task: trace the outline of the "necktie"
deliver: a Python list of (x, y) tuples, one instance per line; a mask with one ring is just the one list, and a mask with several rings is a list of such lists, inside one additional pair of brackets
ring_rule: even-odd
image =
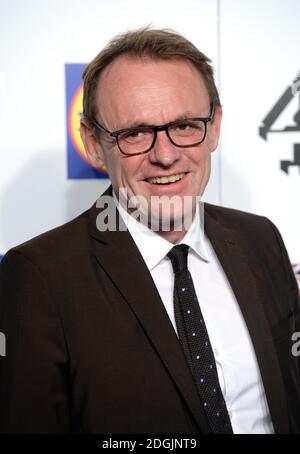
[(187, 266), (188, 246), (182, 244), (174, 246), (168, 254), (172, 264), (175, 277), (174, 284), (174, 307), (175, 317), (179, 340), (181, 344), (198, 390), (200, 400), (209, 423), (212, 433), (217, 434), (228, 434), (233, 433), (226, 405), (219, 382), (217, 372), (215, 360), (204, 320), (196, 294), (192, 278)]

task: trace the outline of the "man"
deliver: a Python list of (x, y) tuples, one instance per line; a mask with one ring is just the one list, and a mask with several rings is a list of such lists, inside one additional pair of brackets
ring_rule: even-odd
[(300, 433), (299, 359), (291, 353), (293, 332), (300, 331), (298, 290), (283, 242), (276, 228), (265, 218), (206, 204), (199, 203), (209, 178), (211, 154), (218, 144), (222, 111), (209, 60), (184, 37), (169, 31), (143, 29), (116, 37), (88, 66), (84, 74), (84, 114), (81, 124), (81, 135), (91, 162), (95, 167), (106, 164), (112, 185), (93, 207), (71, 222), (11, 250), (4, 258), (1, 267), (0, 330), (7, 338), (7, 356), (0, 361), (0, 427), (2, 432), (85, 433)]

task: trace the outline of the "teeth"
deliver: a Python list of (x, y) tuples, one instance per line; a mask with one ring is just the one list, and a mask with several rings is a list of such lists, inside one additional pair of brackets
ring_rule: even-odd
[(153, 184), (166, 184), (174, 182), (180, 180), (185, 174), (186, 173), (175, 174), (177, 175), (175, 175), (158, 177), (149, 178), (147, 181)]

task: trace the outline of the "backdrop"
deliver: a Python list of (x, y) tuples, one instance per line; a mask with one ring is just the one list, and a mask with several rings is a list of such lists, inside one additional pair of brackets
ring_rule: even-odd
[(298, 278), (300, 273), (299, 214), (298, 200), (300, 177), (300, 36), (299, 32), (300, 4), (299, 0), (185, 0), (154, 0), (150, 1), (123, 0), (25, 0), (0, 0), (0, 121), (1, 129), (0, 160), (0, 255), (15, 245), (67, 221), (89, 207), (110, 182), (104, 170), (95, 171), (87, 164), (78, 131), (82, 99), (81, 74), (84, 67), (114, 35), (122, 31), (147, 25), (172, 28), (182, 33), (211, 58), (214, 65), (224, 111), (221, 141), (218, 149), (213, 155), (212, 176), (205, 195), (207, 201), (267, 216), (277, 225), (281, 232)]

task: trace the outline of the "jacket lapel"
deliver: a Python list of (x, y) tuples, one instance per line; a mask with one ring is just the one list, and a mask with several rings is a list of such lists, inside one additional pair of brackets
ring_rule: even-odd
[(263, 291), (262, 286), (258, 278), (255, 274), (255, 257), (252, 257), (252, 253), (238, 236), (237, 232), (233, 231), (230, 227), (225, 227), (214, 213), (213, 207), (206, 205), (205, 212), (205, 231), (226, 274), (240, 307), (251, 337), (255, 351), (263, 382), (275, 433), (288, 433), (289, 429), (287, 405), (282, 376), (274, 345), (271, 340), (272, 336), (269, 325), (264, 312), (263, 306)]
[[(113, 203), (110, 207), (112, 219), (116, 219), (119, 231), (107, 230), (101, 233), (96, 226), (96, 217), (102, 212), (94, 205), (90, 211), (89, 229), (94, 241), (93, 245), (94, 253), (100, 266), (105, 270), (119, 290), (141, 324), (146, 334), (192, 413), (202, 433), (210, 433), (207, 422), (199, 401), (198, 393), (177, 337), (149, 271), (130, 234), (126, 231), (120, 231), (124, 226)], [(111, 187), (98, 200), (97, 206), (101, 205), (101, 198), (111, 196)], [(128, 267), (128, 258), (131, 262)], [(134, 274), (137, 278), (133, 279)]]

